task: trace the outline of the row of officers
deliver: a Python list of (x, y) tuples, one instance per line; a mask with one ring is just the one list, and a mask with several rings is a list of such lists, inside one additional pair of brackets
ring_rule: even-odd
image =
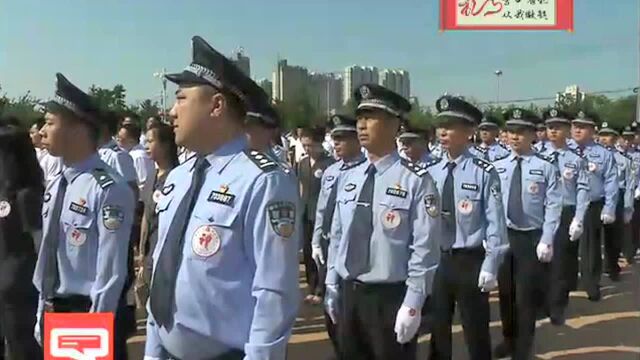
[[(364, 84), (355, 91), (356, 117), (334, 116), (331, 134), (339, 160), (323, 172), (312, 242), (313, 256), (323, 268), (326, 322), (338, 359), (416, 359), (417, 336), (424, 310), (432, 313), (431, 359), (451, 359), (451, 326), (455, 305), (459, 307), (471, 359), (491, 359), (488, 293), (498, 286), (504, 339), (492, 355), (511, 355), (515, 359), (531, 358), (540, 292), (546, 295), (549, 314), (553, 323), (562, 325), (569, 292), (577, 286), (578, 270), (590, 299), (597, 302), (602, 268), (599, 233), (603, 227), (619, 232), (633, 212), (633, 190), (637, 176), (637, 163), (592, 141), (597, 119), (586, 114), (570, 116), (552, 108), (544, 116), (549, 138), (540, 152), (531, 149), (540, 119), (528, 111), (516, 108), (507, 114), (510, 151), (488, 161), (482, 148), (473, 148), (469, 141), (484, 114), (461, 98), (445, 96), (437, 101), (438, 118), (445, 130), (441, 136), (442, 156), (417, 163), (402, 157), (397, 150), (395, 135), (412, 107), (406, 99), (380, 85)], [(247, 144), (245, 119), (252, 118), (271, 129), (278, 119), (264, 91), (200, 37), (192, 38), (193, 62), (181, 72), (166, 77), (179, 86), (171, 113), (176, 144), (196, 154), (169, 172), (161, 187), (153, 192), (156, 242), (151, 256), (145, 360), (251, 360), (284, 359), (299, 306), (298, 251), (302, 234), (302, 211), (295, 176), (288, 165), (278, 161), (269, 147), (259, 148)], [(8, 303), (3, 295), (3, 327), (12, 359), (40, 359), (46, 312), (113, 312), (116, 316), (114, 358), (127, 359), (125, 329), (119, 325), (126, 303), (124, 295), (130, 278), (130, 236), (134, 217), (135, 187), (99, 157), (97, 149), (105, 116), (87, 94), (58, 73), (55, 96), (46, 105), (46, 122), (41, 131), (43, 146), (65, 166), (42, 190), (41, 182), (26, 181), (38, 177), (9, 167), (24, 161), (14, 146), (3, 149), (2, 171), (14, 178), (0, 183), (0, 226), (4, 253), (34, 253), (33, 242), (39, 250), (31, 265), (9, 271), (33, 278), (34, 293), (2, 292), (16, 296)], [(613, 279), (622, 244), (605, 241), (608, 270)], [(599, 131), (614, 144), (617, 132), (602, 123)], [(5, 314), (22, 306), (19, 321), (6, 320)], [(0, 126), (0, 135), (19, 136), (13, 126)], [(567, 142), (572, 125), (574, 143)], [(413, 138), (410, 131), (401, 138)]]

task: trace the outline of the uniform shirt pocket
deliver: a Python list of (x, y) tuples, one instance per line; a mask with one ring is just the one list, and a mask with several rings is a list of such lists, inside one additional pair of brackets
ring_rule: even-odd
[(525, 197), (531, 200), (532, 203), (541, 203), (544, 198), (546, 191), (546, 181), (543, 176), (535, 175), (529, 175), (525, 177), (524, 185), (522, 190), (526, 195)]
[(238, 253), (242, 253), (241, 249), (243, 245), (241, 239), (242, 235), (240, 227), (236, 225), (236, 220), (239, 216), (239, 210), (226, 207), (210, 206), (208, 208), (198, 209), (194, 210), (193, 217), (190, 222), (192, 231), (188, 234), (186, 240), (189, 254), (188, 258), (199, 262), (203, 262), (209, 265), (217, 266), (222, 258), (221, 253), (225, 252), (231, 247), (237, 247)]
[(97, 251), (97, 236), (94, 224), (94, 218), (89, 214), (86, 216), (76, 214), (72, 215), (62, 216), (62, 226), (64, 233), (64, 239), (66, 252), (67, 257), (73, 268), (80, 269), (84, 269), (88, 262), (89, 256)]
[(378, 219), (374, 218), (374, 222), (379, 221), (385, 234), (393, 238), (401, 240), (407, 240), (402, 238), (409, 236), (410, 222), (410, 212), (411, 204), (409, 199), (389, 198), (382, 200), (379, 204)]
[(465, 234), (470, 234), (475, 232), (482, 224), (482, 214), (485, 210), (483, 209), (482, 202), (481, 185), (478, 186), (478, 191), (472, 191), (466, 190), (460, 191), (459, 195), (456, 200), (456, 220), (463, 228)]

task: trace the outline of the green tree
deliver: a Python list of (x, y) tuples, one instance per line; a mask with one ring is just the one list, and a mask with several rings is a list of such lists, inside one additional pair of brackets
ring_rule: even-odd
[(104, 110), (110, 110), (118, 112), (124, 112), (127, 110), (126, 97), (126, 90), (123, 85), (118, 84), (111, 89), (103, 88), (93, 85), (89, 89), (89, 94), (93, 97), (100, 108)]
[(315, 109), (312, 105), (311, 99), (307, 91), (303, 90), (297, 94), (294, 98), (289, 101), (276, 101), (275, 106), (282, 119), (283, 129), (293, 129), (297, 127), (305, 127), (314, 125), (324, 125), (323, 119), (326, 117)]

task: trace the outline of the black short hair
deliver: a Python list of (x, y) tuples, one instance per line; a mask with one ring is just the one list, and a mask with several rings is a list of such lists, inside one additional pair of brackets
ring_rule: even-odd
[(133, 140), (137, 141), (140, 139), (141, 135), (141, 131), (140, 127), (136, 124), (131, 123), (133, 124), (125, 124), (121, 126), (121, 129), (125, 129), (126, 130), (129, 137)]
[(167, 124), (161, 123), (153, 123), (147, 131), (153, 131), (157, 141), (161, 144), (161, 146), (165, 147), (171, 163), (173, 167), (179, 166), (178, 153), (178, 148), (175, 142), (175, 136), (174, 132), (173, 127)]
[(313, 127), (311, 128), (303, 128), (300, 137), (307, 137), (312, 139), (312, 141), (320, 143), (324, 142), (326, 131), (324, 127)]
[(32, 126), (34, 125), (36, 126), (38, 130), (42, 129), (45, 123), (45, 121), (44, 117), (40, 116), (42, 117), (38, 117), (34, 122), (33, 120)]

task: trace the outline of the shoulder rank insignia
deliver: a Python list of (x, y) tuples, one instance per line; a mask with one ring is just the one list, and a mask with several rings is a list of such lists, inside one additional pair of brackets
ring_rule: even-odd
[(108, 172), (103, 169), (99, 168), (92, 170), (92, 173), (99, 185), (103, 189), (108, 187), (115, 183), (114, 179), (108, 173)]
[(553, 163), (554, 161), (554, 157), (543, 155), (539, 153), (534, 153), (535, 156), (548, 162)]
[(350, 169), (360, 165), (366, 161), (366, 158), (363, 158), (359, 160), (354, 162), (349, 163), (345, 162), (340, 168), (341, 171), (349, 170)]
[(478, 151), (482, 153), (486, 153), (488, 150), (488, 148), (484, 148), (484, 147), (478, 145), (474, 145), (474, 149), (476, 149)]
[(510, 151), (509, 147), (502, 143), (498, 142), (497, 144), (504, 149)]
[(480, 158), (474, 157), (472, 161), (473, 161), (474, 164), (481, 168), (486, 172), (490, 172), (494, 167), (491, 163), (487, 161)]
[(259, 168), (265, 172), (273, 171), (281, 167), (267, 155), (261, 152), (253, 150), (246, 150), (245, 153), (252, 162)]
[(427, 168), (435, 165), (439, 163), (442, 159), (440, 158), (433, 158), (433, 159), (427, 162), (422, 166), (425, 168)]
[(115, 143), (108, 147), (112, 150), (116, 152), (119, 152), (123, 150)]
[(416, 164), (405, 159), (401, 159), (401, 161), (402, 165), (406, 167), (408, 169), (413, 173), (420, 177), (424, 176), (427, 172), (426, 168), (421, 166), (421, 165)]
[(510, 153), (500, 156), (496, 157), (494, 160), (494, 162), (502, 160), (507, 158), (512, 154)]

